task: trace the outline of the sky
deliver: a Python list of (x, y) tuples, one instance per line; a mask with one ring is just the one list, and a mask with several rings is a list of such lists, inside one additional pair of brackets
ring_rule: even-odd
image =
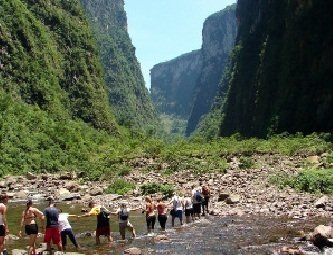
[(170, 60), (182, 54), (190, 52), (193, 50), (201, 48), (202, 38), (202, 29), (205, 19), (212, 14), (236, 2), (236, 0), (125, 0), (125, 9), (127, 14), (129, 35), (136, 49), (136, 55), (141, 65), (146, 84), (149, 89), (150, 83), (149, 70), (156, 64)]

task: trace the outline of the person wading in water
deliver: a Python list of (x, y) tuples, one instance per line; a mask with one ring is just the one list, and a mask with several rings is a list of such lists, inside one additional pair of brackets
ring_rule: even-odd
[(29, 244), (28, 255), (36, 254), (36, 241), (38, 233), (38, 230), (37, 219), (40, 219), (42, 232), (44, 232), (44, 216), (42, 212), (36, 208), (32, 208), (33, 202), (30, 200), (28, 200), (26, 206), (27, 204), (27, 208), (22, 212), (21, 224), (20, 227), (19, 236), (22, 237), (22, 233), (23, 225), (25, 228), (25, 232), (29, 237)]
[(4, 194), (0, 194), (0, 254), (7, 255), (8, 253), (6, 249), (5, 251), (5, 235), (9, 233), (8, 222), (7, 224), (6, 213), (7, 211), (6, 204), (8, 201), (8, 196)]
[(204, 200), (203, 198), (202, 207), (202, 216), (205, 216), (205, 209), (208, 214), (209, 212), (208, 206), (209, 202), (210, 196), (210, 191), (208, 187), (209, 186), (204, 185), (203, 187), (202, 185), (202, 193)]
[(96, 245), (100, 245), (100, 236), (103, 235), (107, 237), (108, 242), (111, 242), (112, 240), (110, 232), (110, 212), (106, 208), (99, 205), (96, 205), (96, 202), (92, 201), (90, 201), (88, 205), (90, 209), (90, 211), (82, 216), (78, 216), (78, 218), (92, 216), (97, 216), (96, 238)]
[(167, 219), (167, 208), (166, 203), (163, 202), (161, 198), (158, 198), (157, 201), (157, 206), (158, 220), (160, 224), (162, 232), (163, 231), (165, 231), (165, 227)]
[(58, 218), (59, 218), (59, 209), (56, 208), (55, 205), (54, 201), (52, 197), (48, 198), (49, 203), (49, 207), (45, 209), (44, 209), (43, 213), (45, 218), (46, 218), (46, 228), (44, 238), (44, 242), (47, 243), (47, 248), (51, 255), (53, 254), (52, 248), (51, 247), (51, 239), (53, 243), (57, 245), (59, 251), (62, 251), (62, 247), (60, 233)]
[(154, 228), (156, 220), (156, 214), (155, 216), (156, 206), (154, 202), (153, 202), (152, 198), (147, 196), (145, 199), (146, 203), (145, 210), (142, 211), (142, 213), (146, 212), (146, 216), (147, 230), (148, 234), (151, 234), (153, 231), (154, 233)]

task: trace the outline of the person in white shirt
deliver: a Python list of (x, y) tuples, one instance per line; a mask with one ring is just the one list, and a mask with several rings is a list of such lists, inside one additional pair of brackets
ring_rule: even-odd
[(192, 197), (190, 193), (189, 196), (185, 197), (184, 200), (185, 216), (185, 222), (186, 224), (191, 223), (191, 219), (193, 222), (194, 218), (193, 210)]
[(60, 230), (62, 245), (64, 251), (66, 250), (67, 242), (67, 236), (68, 236), (70, 240), (76, 248), (77, 249), (79, 249), (79, 246), (75, 236), (73, 233), (72, 228), (68, 220), (68, 217), (79, 217), (76, 215), (69, 215), (71, 214), (61, 212), (61, 209), (60, 212), (58, 219), (59, 226)]
[(172, 215), (171, 213), (172, 219), (172, 227), (174, 227), (174, 222), (175, 218), (179, 218), (180, 220), (180, 224), (183, 225), (183, 221), (182, 217), (183, 211), (183, 200), (179, 195), (175, 194), (174, 195), (172, 199), (173, 209)]

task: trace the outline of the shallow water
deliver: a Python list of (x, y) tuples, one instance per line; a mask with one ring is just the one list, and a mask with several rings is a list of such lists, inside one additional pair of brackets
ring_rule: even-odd
[[(217, 255), (232, 255), (273, 254), (275, 250), (285, 246), (295, 245), (294, 239), (298, 235), (298, 231), (308, 232), (319, 224), (326, 224), (330, 223), (330, 219), (323, 218), (303, 219), (274, 218), (262, 217), (230, 217), (218, 218), (209, 216), (196, 223), (194, 223), (181, 227), (176, 219), (176, 228), (171, 228), (171, 219), (168, 218), (166, 235), (170, 239), (167, 241), (155, 242), (152, 237), (146, 235), (146, 228), (144, 215), (139, 212), (131, 212), (130, 217), (131, 223), (135, 226), (138, 236), (135, 240), (120, 241), (120, 237), (118, 233), (118, 226), (116, 222), (116, 217), (112, 215), (111, 222), (112, 237), (116, 240), (110, 244), (106, 244), (106, 240), (102, 239), (103, 244), (96, 248), (94, 236), (85, 236), (81, 233), (90, 232), (94, 232), (96, 223), (96, 218), (92, 217), (70, 220), (74, 233), (78, 235), (78, 240), (82, 248), (81, 252), (85, 254), (117, 255), (123, 254), (123, 250), (132, 247), (137, 247), (142, 249), (147, 254), (165, 254), (169, 255), (178, 254), (190, 255), (194, 254)], [(8, 215), (10, 227), (10, 234), (18, 235), (20, 220), (20, 215), (25, 206), (21, 205), (9, 204)], [(72, 214), (81, 214), (82, 205), (61, 204), (59, 207), (65, 212)], [(29, 240), (25, 239), (16, 241), (10, 240), (7, 243), (7, 249), (10, 250), (14, 248), (19, 249), (26, 248)], [(296, 245), (304, 247), (309, 250), (309, 254), (319, 254), (313, 247), (307, 247), (307, 243), (296, 243)], [(155, 234), (161, 233), (157, 222), (155, 229)], [(69, 241), (68, 248), (69, 251), (74, 251), (72, 244)], [(41, 211), (46, 205), (36, 205)], [(43, 241), (40, 236), (39, 242)]]

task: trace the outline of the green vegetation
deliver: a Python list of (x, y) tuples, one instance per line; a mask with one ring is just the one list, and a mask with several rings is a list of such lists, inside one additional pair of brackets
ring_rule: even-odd
[(177, 138), (182, 137), (183, 137), (185, 133), (185, 129), (187, 124), (187, 120), (178, 117), (174, 115), (161, 114), (159, 115), (160, 121), (160, 126), (156, 128), (156, 133), (155, 135), (163, 139), (168, 139), (168, 140)]
[[(333, 73), (331, 69), (333, 54), (333, 30), (325, 24), (333, 23), (333, 16), (326, 10), (332, 10), (333, 4), (329, 1), (291, 1), (287, 0), (273, 1), (255, 1), (245, 0), (239, 2), (237, 8), (237, 17), (239, 17), (239, 26), (235, 50), (231, 57), (231, 65), (226, 85), (229, 89), (226, 104), (221, 103), (222, 110), (219, 136), (229, 136), (237, 131), (246, 137), (260, 137), (265, 138), (270, 135), (284, 132), (295, 133), (300, 131), (306, 134), (314, 132), (333, 132), (333, 121), (330, 117), (333, 107), (333, 100), (326, 95), (333, 95), (333, 85), (332, 87)], [(225, 86), (220, 88), (220, 99), (225, 93)]]
[(134, 184), (123, 179), (115, 179), (111, 185), (110, 184), (106, 190), (106, 193), (110, 194), (114, 194), (123, 195), (127, 194), (127, 193), (135, 188), (135, 186)]
[(80, 0), (81, 3), (89, 20), (97, 41), (100, 58), (104, 69), (104, 79), (108, 90), (109, 100), (113, 108), (118, 124), (137, 129), (140, 128), (146, 130), (157, 124), (157, 119), (156, 114), (142, 75), (141, 67), (135, 56), (135, 48), (132, 43), (127, 31), (127, 20), (123, 0), (104, 1), (98, 0)]
[(159, 193), (161, 193), (166, 196), (170, 197), (173, 195), (174, 191), (174, 186), (166, 184), (162, 184), (156, 183), (152, 182), (154, 183), (148, 183), (141, 186), (142, 194), (145, 195)]
[(253, 161), (251, 157), (247, 157), (241, 156), (240, 159), (240, 163), (239, 165), (240, 169), (250, 169), (254, 167), (255, 167), (255, 163)]
[(0, 78), (0, 90), (10, 95), (17, 100), (33, 105), (37, 105), (56, 119), (80, 119), (87, 123), (91, 123), (94, 127), (112, 132), (116, 132), (116, 123), (108, 103), (94, 39), (84, 15), (77, 0), (69, 1), (56, 0), (49, 3), (42, 1), (14, 0), (10, 1), (0, 0), (1, 11), (0, 20), (0, 55), (1, 59)]
[(308, 170), (303, 170), (299, 172), (296, 176), (292, 177), (286, 174), (282, 174), (271, 177), (271, 183), (283, 188), (288, 186), (296, 189), (302, 191), (312, 193), (316, 193), (333, 194), (333, 169), (306, 169)]

